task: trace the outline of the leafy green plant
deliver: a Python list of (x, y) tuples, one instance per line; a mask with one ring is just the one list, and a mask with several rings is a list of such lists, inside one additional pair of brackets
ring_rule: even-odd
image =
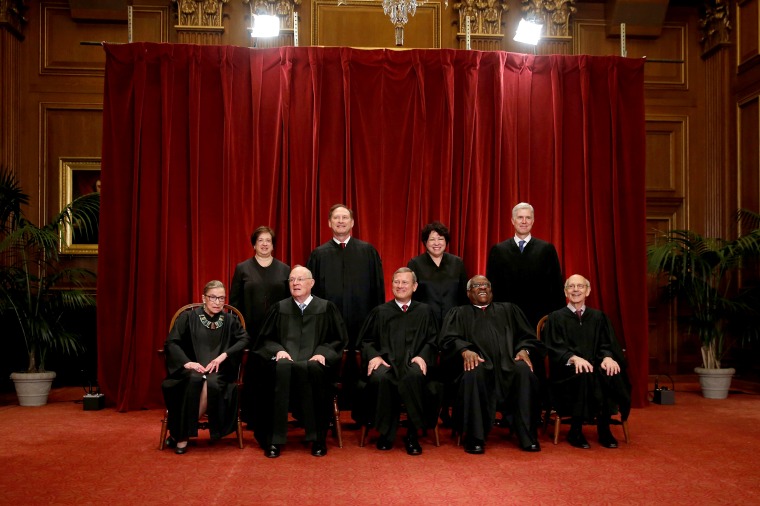
[(654, 245), (648, 247), (648, 270), (655, 275), (665, 275), (666, 280), (665, 291), (666, 295), (686, 304), (689, 310), (687, 332), (699, 338), (704, 368), (713, 369), (720, 368), (720, 362), (725, 352), (735, 341), (757, 338), (760, 321), (760, 289), (756, 284), (752, 286), (738, 286), (742, 268), (758, 267), (752, 262), (760, 256), (760, 215), (746, 210), (739, 210), (738, 217), (743, 229), (749, 230), (734, 240), (706, 237), (690, 230), (673, 230), (657, 235)]
[(66, 328), (64, 316), (67, 312), (94, 306), (96, 301), (84, 288), (96, 277), (90, 270), (65, 266), (58, 252), (63, 232), (69, 226), (86, 233), (94, 230), (99, 216), (100, 196), (96, 193), (85, 195), (68, 204), (44, 226), (35, 225), (24, 216), (23, 207), (28, 205), (30, 198), (22, 189), (15, 174), (7, 168), (0, 168), (0, 315), (4, 320), (13, 322), (10, 329), (4, 329), (3, 334), (22, 338), (28, 357), (27, 372), (40, 372), (45, 370), (45, 363), (48, 352), (53, 349), (72, 356), (83, 350), (78, 334)]

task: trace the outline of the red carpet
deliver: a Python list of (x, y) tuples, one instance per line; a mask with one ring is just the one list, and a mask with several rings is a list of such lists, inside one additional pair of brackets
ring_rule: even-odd
[(596, 442), (594, 427), (584, 429), (593, 449), (583, 450), (570, 447), (562, 436), (558, 446), (552, 445), (549, 434), (541, 437), (542, 453), (522, 453), (500, 428), (491, 433), (485, 456), (467, 455), (449, 438), (449, 429), (441, 429), (442, 447), (434, 447), (430, 438), (422, 440), (424, 452), (420, 457), (407, 457), (400, 444), (388, 453), (374, 449), (374, 433), (365, 448), (358, 448), (359, 431), (344, 431), (344, 449), (338, 448), (334, 440), (328, 441), (329, 455), (322, 459), (310, 456), (309, 447), (298, 442), (297, 429), (279, 459), (267, 460), (246, 431), (246, 449), (238, 450), (233, 435), (210, 447), (206, 434), (183, 456), (157, 451), (161, 414), (159, 410), (119, 413), (111, 409), (83, 412), (80, 389), (55, 389), (47, 407), (25, 408), (10, 404), (0, 406), (0, 450), (4, 463), (0, 481), (0, 503), (19, 505), (56, 504), (359, 504), (553, 504), (653, 504), (676, 505), (757, 504), (760, 461), (760, 396), (751, 390), (734, 391), (726, 401), (702, 399), (695, 384), (677, 385), (676, 405), (634, 410), (630, 417), (631, 444), (623, 443), (621, 427), (612, 427), (621, 444), (619, 450), (602, 449)]

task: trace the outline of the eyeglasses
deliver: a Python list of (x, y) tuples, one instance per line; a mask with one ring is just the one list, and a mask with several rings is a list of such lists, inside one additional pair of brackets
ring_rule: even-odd
[(288, 282), (292, 284), (293, 284), (297, 282), (300, 283), (302, 283), (307, 280), (313, 278), (306, 277), (302, 277), (294, 278), (296, 277), (292, 277), (288, 279)]
[(223, 296), (204, 295), (204, 297), (210, 301), (215, 303), (218, 302), (224, 303), (227, 297)]
[(471, 285), (471, 289), (488, 288), (492, 287), (490, 282), (488, 283), (472, 283)]
[(585, 284), (569, 284), (565, 286), (565, 288), (570, 290), (581, 289), (581, 290), (587, 287), (589, 285)]

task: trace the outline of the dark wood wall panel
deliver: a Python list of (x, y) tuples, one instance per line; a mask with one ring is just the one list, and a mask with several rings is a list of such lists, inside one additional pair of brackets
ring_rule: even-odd
[(752, 60), (756, 60), (760, 53), (760, 42), (757, 35), (760, 31), (760, 13), (758, 9), (758, 0), (747, 0), (742, 2), (738, 2), (736, 16), (737, 38), (737, 64), (741, 66), (747, 64)]
[(657, 197), (683, 198), (685, 192), (686, 156), (685, 143), (687, 128), (687, 117), (649, 116), (646, 120), (646, 186), (648, 198)]
[[(323, 46), (390, 47), (395, 43), (394, 26), (383, 12), (382, 1), (350, 0), (339, 6), (334, 0), (313, 0), (311, 20), (312, 27), (311, 44)], [(404, 48), (441, 48), (441, 4), (432, 2), (417, 7), (416, 14), (410, 18), (405, 30)]]
[[(80, 22), (73, 20), (67, 4), (46, 5), (41, 8), (41, 74), (92, 75), (103, 75), (105, 63), (105, 54), (99, 46), (80, 45), (81, 41), (123, 43), (128, 42), (128, 33), (127, 24), (123, 22)], [(169, 6), (163, 8), (157, 7), (134, 8), (133, 17), (133, 41), (165, 42), (169, 40)]]
[(740, 104), (739, 109), (739, 185), (739, 206), (757, 211), (760, 210), (760, 159), (759, 155), (760, 137), (760, 98), (755, 97)]
[(43, 5), (41, 12), (42, 35), (41, 74), (57, 73), (93, 75), (103, 72), (105, 60), (102, 49), (96, 46), (80, 46), (81, 41), (107, 41), (123, 43), (127, 41), (127, 34), (126, 23), (79, 23), (72, 20), (68, 5)]
[(45, 199), (49, 215), (58, 211), (60, 205), (59, 198), (62, 184), (59, 180), (59, 158), (64, 157), (68, 158), (81, 157), (93, 157), (97, 158), (101, 157), (102, 135), (102, 104), (44, 103), (40, 103), (40, 122), (43, 127), (42, 132), (42, 158), (44, 165), (44, 177)]
[[(645, 83), (648, 89), (685, 89), (687, 85), (687, 43), (688, 25), (675, 23), (666, 23), (663, 27), (661, 37), (654, 39), (647, 39), (626, 37), (627, 56), (631, 58), (639, 58), (646, 57), (650, 59), (671, 60), (675, 63), (648, 63), (645, 68)], [(573, 54), (610, 55), (620, 55), (620, 37), (606, 37), (606, 26), (604, 20), (579, 20), (574, 23), (575, 36), (573, 46)]]

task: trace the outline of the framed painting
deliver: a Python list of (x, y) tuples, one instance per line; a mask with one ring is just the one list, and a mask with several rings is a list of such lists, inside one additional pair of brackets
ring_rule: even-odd
[[(101, 163), (100, 158), (62, 157), (59, 160), (59, 167), (61, 187), (59, 210), (63, 208), (77, 198), (83, 195), (95, 192), (100, 192), (100, 185)], [(98, 255), (98, 228), (96, 224), (95, 230), (89, 231), (76, 230), (76, 227), (66, 226), (61, 237), (61, 253), (77, 255)]]

